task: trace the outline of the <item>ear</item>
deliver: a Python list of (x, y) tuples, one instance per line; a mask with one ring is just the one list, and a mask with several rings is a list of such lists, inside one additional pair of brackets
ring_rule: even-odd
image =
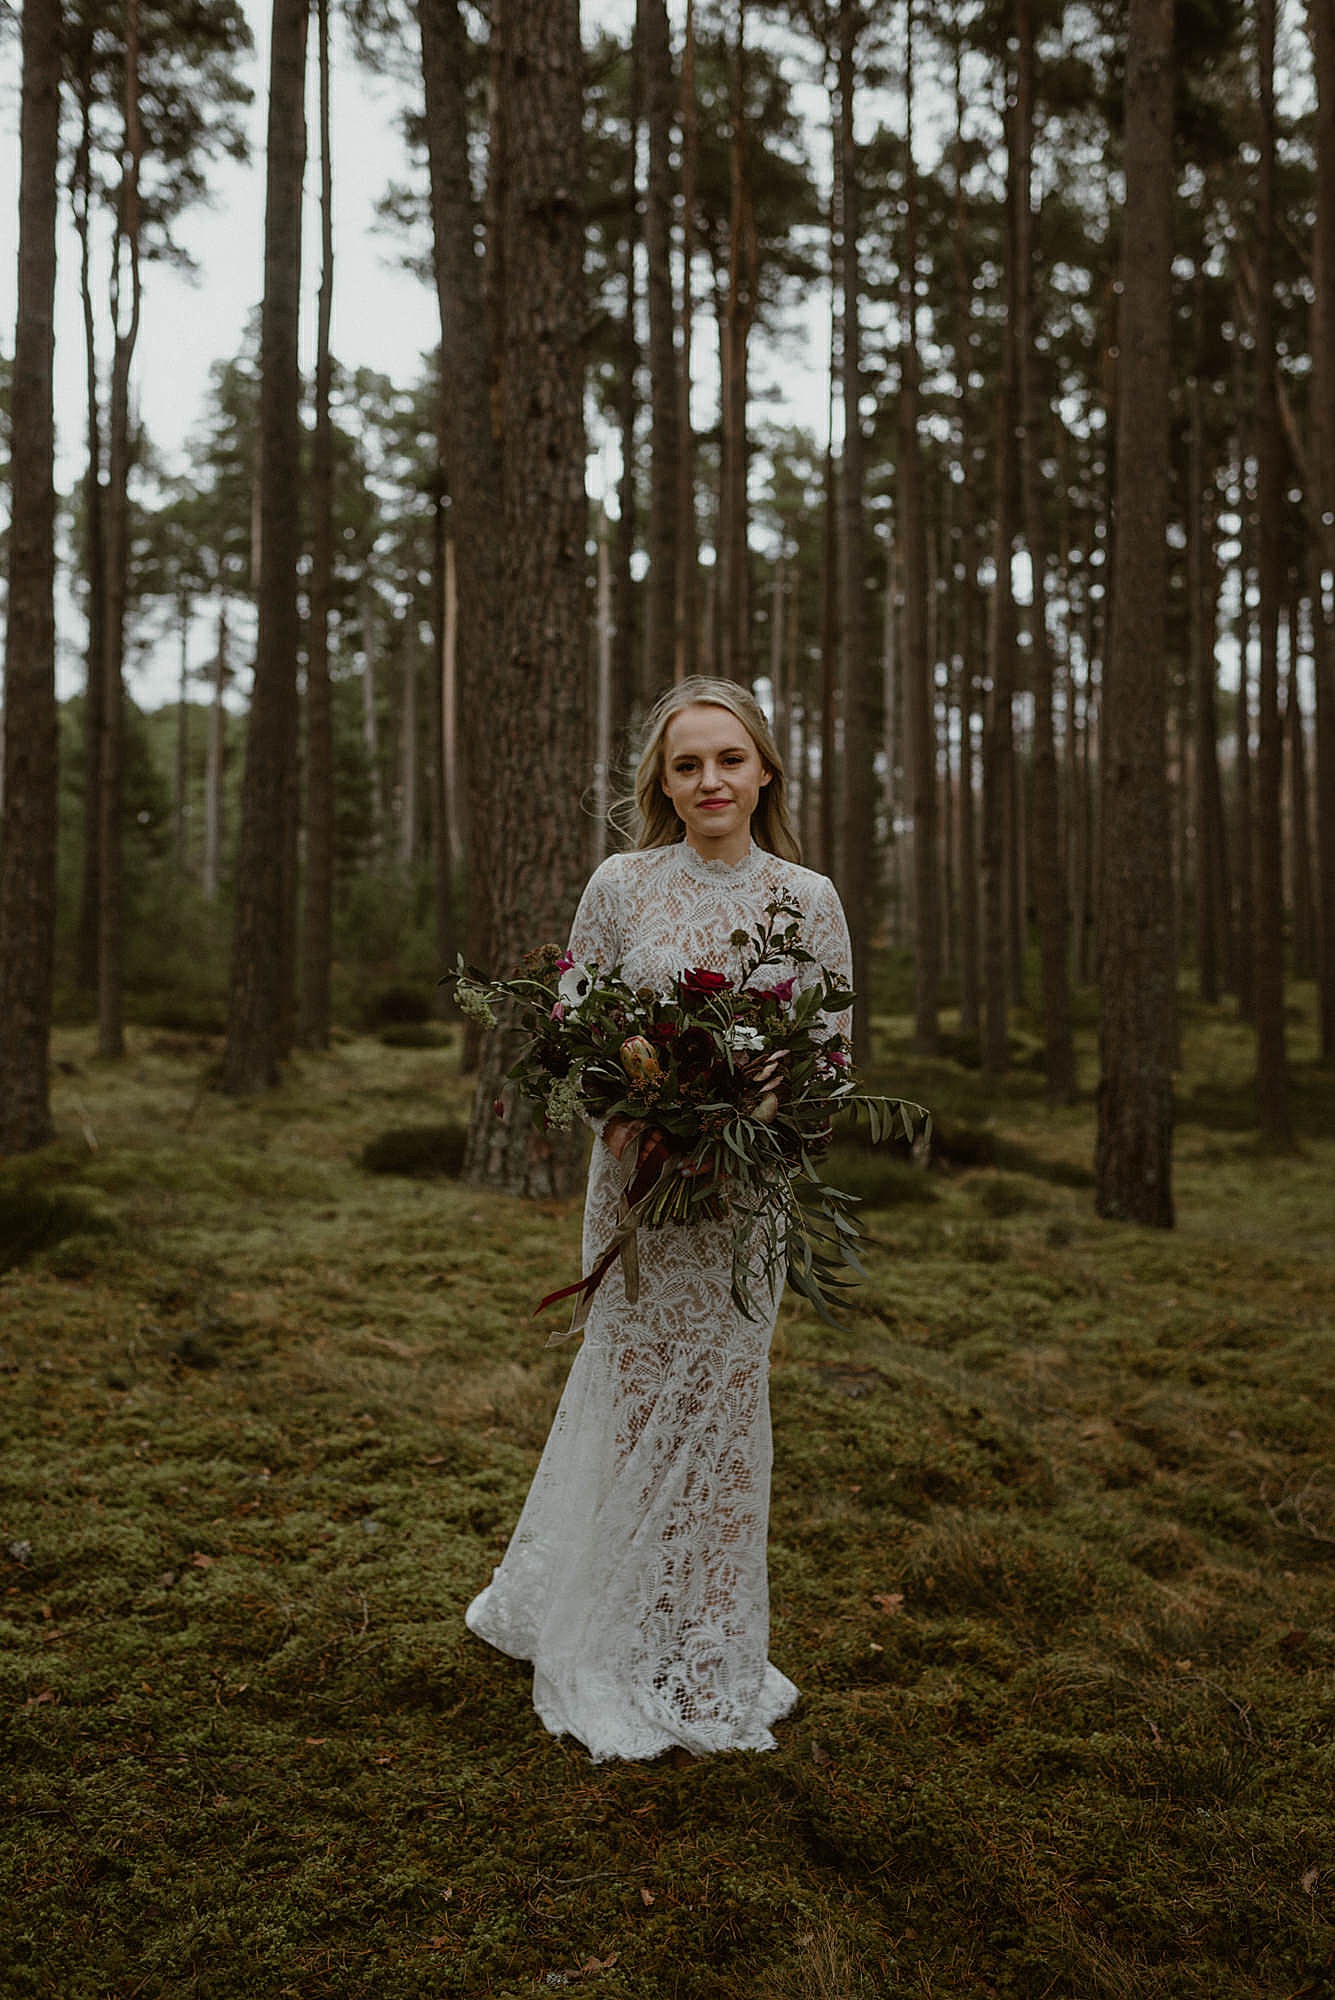
[(772, 770), (768, 767), (764, 767), (762, 777), (759, 783), (763, 786), (769, 784), (773, 776)]

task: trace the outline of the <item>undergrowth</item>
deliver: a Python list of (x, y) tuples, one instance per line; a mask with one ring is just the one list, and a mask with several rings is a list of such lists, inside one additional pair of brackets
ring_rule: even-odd
[[(531, 1304), (576, 1270), (579, 1210), (480, 1197), (456, 1178), (468, 1093), (449, 1050), (388, 1046), (372, 1035), (294, 1061), (281, 1092), (241, 1105), (214, 1094), (207, 1037), (134, 1031), (123, 1063), (99, 1064), (82, 1029), (58, 1037), (57, 1145), (0, 1173), (0, 1213), (41, 1218), (1, 1282), (0, 1696), (5, 1720), (0, 1993), (72, 2000), (527, 1996), (568, 1988), (601, 2000), (1217, 2000), (1332, 1993), (1330, 1804), (1335, 1775), (1335, 1483), (1330, 1382), (1335, 1136), (1307, 1114), (1301, 1151), (1263, 1156), (1244, 1117), (1249, 1041), (1219, 1014), (1188, 1019), (1173, 1234), (1103, 1225), (1091, 1213), (1091, 1103), (1050, 1113), (1032, 1066), (993, 1087), (951, 1061), (911, 1058), (905, 1020), (878, 1022), (877, 1074), (934, 1107), (957, 1142), (930, 1171), (849, 1145), (837, 1157), (866, 1200), (870, 1281), (839, 1335), (787, 1304), (775, 1340), (771, 1654), (803, 1691), (772, 1755), (600, 1767), (536, 1723), (526, 1671), (470, 1638), (460, 1616), (506, 1543), (570, 1361), (544, 1351)], [(1310, 1107), (1320, 1086), (1305, 1022), (1293, 1034)]]

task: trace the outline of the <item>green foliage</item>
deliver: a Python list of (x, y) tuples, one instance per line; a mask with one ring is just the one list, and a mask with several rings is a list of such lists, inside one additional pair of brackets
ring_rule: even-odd
[[(1317, 1889), (1335, 1760), (1332, 1725), (1330, 1302), (1335, 1286), (1329, 1130), (1284, 1160), (1259, 1157), (1245, 1132), (1190, 1117), (1197, 1091), (1242, 1088), (1251, 1042), (1222, 1012), (1186, 1016), (1176, 1234), (1100, 1225), (1068, 1175), (1090, 1158), (1091, 1106), (1049, 1112), (1032, 1074), (994, 1090), (948, 1063), (914, 1060), (903, 1019), (877, 1023), (893, 1082), (992, 1135), (998, 1162), (902, 1172), (934, 1197), (878, 1208), (859, 1314), (835, 1339), (790, 1301), (775, 1336), (771, 1653), (803, 1689), (774, 1754), (600, 1767), (535, 1721), (529, 1669), (479, 1646), (460, 1619), (511, 1530), (570, 1362), (543, 1349), (530, 1307), (578, 1251), (577, 1205), (529, 1205), (360, 1167), (361, 1148), (430, 1105), (462, 1135), (469, 1088), (438, 1056), (362, 1039), (296, 1062), (280, 1093), (243, 1105), (207, 1092), (207, 1056), (134, 1029), (124, 1065), (95, 1064), (86, 1031), (56, 1034), (58, 1147), (24, 1165), (22, 1182), (114, 1220), (117, 1234), (67, 1237), (0, 1281), (0, 1504), (5, 1591), (0, 1627), (6, 1801), (25, 1833), (3, 1848), (6, 1995), (89, 2000), (136, 1987), (212, 2000), (374, 1992), (379, 2000), (528, 2000), (564, 1980), (606, 2000), (1031, 2000), (1035, 1994), (1237, 2000), (1319, 1989), (1335, 1933)], [(1306, 1064), (1314, 1042), (1306, 1005), (1294, 1052)]]

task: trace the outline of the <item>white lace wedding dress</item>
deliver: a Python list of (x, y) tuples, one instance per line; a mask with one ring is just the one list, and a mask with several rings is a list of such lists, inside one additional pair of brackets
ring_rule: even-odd
[[(770, 1308), (763, 1320), (746, 1319), (730, 1300), (731, 1231), (708, 1223), (639, 1232), (640, 1290), (636, 1306), (628, 1305), (619, 1262), (600, 1285), (527, 1500), (503, 1559), (465, 1614), (470, 1630), (509, 1655), (533, 1661), (535, 1709), (549, 1732), (576, 1736), (598, 1760), (647, 1758), (676, 1745), (696, 1753), (775, 1747), (770, 1726), (794, 1704), (798, 1689), (768, 1661), (767, 1531), (772, 1453), (768, 1390), (769, 1349), (782, 1285), (770, 1280)], [(802, 908), (804, 943), (818, 961), (849, 975), (848, 935), (839, 899), (827, 878), (755, 848), (738, 864), (707, 862), (685, 843), (613, 856), (596, 870), (581, 900), (569, 944), (575, 958), (619, 969), (630, 984), (667, 992), (684, 969), (738, 970), (730, 933), (753, 928), (779, 894)], [(584, 1269), (590, 1269), (615, 1228), (618, 1197), (631, 1167), (594, 1139), (584, 1225)], [(811, 969), (790, 965), (763, 975), (767, 984), (794, 973), (800, 988)]]

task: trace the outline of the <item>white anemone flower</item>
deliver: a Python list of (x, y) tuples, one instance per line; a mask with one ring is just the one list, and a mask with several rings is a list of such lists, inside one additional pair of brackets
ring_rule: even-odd
[(575, 963), (560, 975), (558, 990), (560, 1000), (567, 1012), (576, 1012), (589, 996), (594, 984), (593, 972), (587, 964)]

